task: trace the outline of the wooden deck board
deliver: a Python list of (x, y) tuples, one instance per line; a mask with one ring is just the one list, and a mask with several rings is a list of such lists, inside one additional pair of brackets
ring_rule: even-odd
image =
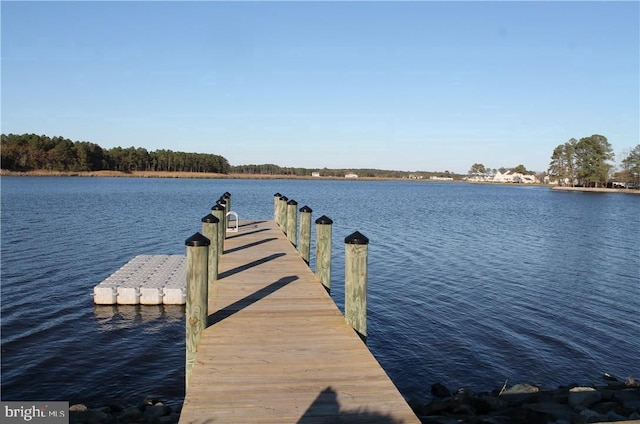
[(179, 423), (310, 423), (349, 422), (419, 423), (417, 418), (379, 364), (359, 337), (345, 322), (344, 318), (327, 292), (276, 224), (271, 221), (242, 222), (238, 233), (230, 236), (225, 242), (225, 253), (220, 261), (219, 276), (209, 297), (209, 325), (202, 335)]

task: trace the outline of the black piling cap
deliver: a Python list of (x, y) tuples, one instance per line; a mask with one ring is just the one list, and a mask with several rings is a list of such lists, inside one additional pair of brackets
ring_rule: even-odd
[(224, 207), (226, 206), (227, 202), (225, 199), (219, 199), (217, 203), (223, 206)]
[(280, 201), (286, 201), (284, 202), (288, 201), (288, 198), (285, 196), (281, 196), (280, 199)]
[(198, 232), (196, 232), (196, 233), (186, 240), (185, 243), (186, 246), (195, 247), (200, 247), (209, 246), (210, 244), (210, 239)]
[(218, 211), (226, 209), (225, 208), (225, 207), (219, 203), (218, 203), (212, 207), (212, 210)]
[(313, 210), (309, 207), (305, 205), (304, 207), (303, 205), (303, 207), (299, 209), (299, 212), (307, 213), (311, 213), (312, 211)]
[(333, 223), (333, 221), (328, 217), (324, 215), (320, 216), (315, 222), (317, 224), (329, 225)]
[(201, 219), (201, 222), (206, 223), (219, 223), (219, 219), (213, 215), (211, 214), (209, 214), (207, 215)]
[(348, 244), (359, 244), (364, 245), (369, 244), (369, 239), (358, 231), (356, 231), (350, 235), (345, 238), (345, 243)]
[(274, 194), (274, 197), (278, 197), (278, 198), (282, 196), (283, 195), (278, 192)]
[(298, 202), (292, 199), (288, 201), (287, 204), (288, 205), (297, 205), (298, 203)]
[(229, 193), (228, 191), (224, 193), (223, 196), (229, 198), (231, 197), (231, 193)]

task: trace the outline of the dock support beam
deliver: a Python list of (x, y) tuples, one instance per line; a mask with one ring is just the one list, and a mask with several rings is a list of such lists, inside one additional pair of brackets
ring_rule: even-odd
[(332, 240), (332, 225), (333, 221), (325, 215), (323, 215), (315, 221), (316, 225), (316, 276), (322, 283), (328, 292), (330, 292), (331, 284), (331, 262)]
[(303, 206), (303, 207), (299, 209), (300, 215), (300, 229), (299, 246), (299, 250), (300, 254), (303, 259), (309, 266), (310, 260), (310, 253), (311, 231), (311, 217), (312, 209), (307, 206)]
[(185, 387), (188, 387), (189, 381), (193, 367), (195, 363), (195, 357), (202, 333), (206, 327), (208, 312), (208, 253), (210, 244), (210, 240), (200, 233), (196, 233), (184, 242), (187, 247), (186, 260), (187, 258), (187, 294), (185, 316), (186, 314), (186, 352)]
[(368, 238), (357, 231), (345, 238), (345, 318), (348, 324), (365, 340), (367, 336), (367, 276), (368, 254)]

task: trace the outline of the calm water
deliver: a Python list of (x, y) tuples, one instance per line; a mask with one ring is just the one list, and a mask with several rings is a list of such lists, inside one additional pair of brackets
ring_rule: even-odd
[(184, 308), (173, 306), (93, 306), (92, 288), (137, 254), (185, 254), (184, 240), (201, 229), (200, 220), (224, 191), (232, 192), (232, 207), (243, 218), (273, 218), (273, 194), (279, 192), (313, 209), (313, 220), (324, 214), (334, 219), (332, 297), (343, 308), (343, 238), (357, 229), (369, 238), (369, 347), (406, 397), (428, 397), (431, 383), (441, 381), (453, 389), (464, 386), (478, 390), (499, 389), (507, 378), (510, 384), (525, 382), (551, 388), (572, 382), (585, 384), (598, 382), (603, 372), (640, 378), (640, 195), (564, 193), (538, 187), (476, 185), (416, 182), (66, 178), (1, 177), (1, 260), (2, 400), (65, 400), (97, 405), (110, 401), (129, 404), (153, 394), (177, 403), (182, 400), (184, 375)]

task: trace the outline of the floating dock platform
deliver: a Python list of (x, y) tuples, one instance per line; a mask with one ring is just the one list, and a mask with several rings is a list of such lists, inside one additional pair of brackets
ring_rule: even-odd
[(94, 287), (94, 303), (100, 305), (134, 305), (138, 304), (149, 305), (167, 304), (182, 305), (186, 303), (186, 255), (138, 255), (99, 284)]

